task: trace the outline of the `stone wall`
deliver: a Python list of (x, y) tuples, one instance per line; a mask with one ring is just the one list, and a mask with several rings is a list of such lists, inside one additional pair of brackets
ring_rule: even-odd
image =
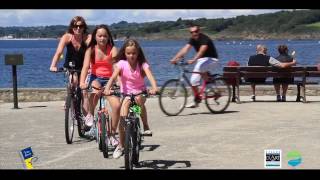
[[(21, 102), (33, 102), (52, 101), (61, 101), (65, 99), (66, 93), (66, 89), (64, 88), (21, 88), (19, 89), (18, 90), (18, 101)], [(0, 102), (13, 102), (13, 93), (12, 89), (7, 88), (5, 89), (0, 89)]]
[[(65, 100), (66, 93), (66, 89), (64, 88), (21, 88), (19, 89), (18, 90), (18, 101), (21, 102), (31, 102), (52, 101), (61, 101)], [(273, 86), (269, 85), (257, 85), (256, 88), (256, 93), (258, 96), (265, 95), (276, 95)], [(13, 101), (13, 97), (12, 88), (2, 88), (4, 89), (0, 89), (0, 103), (3, 102), (11, 102)], [(320, 96), (320, 85), (307, 85), (306, 92), (307, 96)], [(252, 94), (251, 89), (249, 85), (245, 85), (247, 86), (240, 86), (240, 96), (248, 96)], [(293, 85), (289, 85), (289, 90), (288, 88), (287, 96), (295, 96), (297, 92), (297, 88)]]

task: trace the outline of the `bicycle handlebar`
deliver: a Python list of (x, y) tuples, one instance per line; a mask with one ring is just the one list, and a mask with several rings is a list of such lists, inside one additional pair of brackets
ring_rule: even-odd
[(54, 73), (63, 72), (68, 72), (66, 71), (71, 72), (81, 72), (81, 70), (73, 69), (62, 67), (61, 67), (56, 70), (58, 71), (49, 71)]
[(182, 59), (173, 65), (180, 66), (185, 66), (189, 65), (186, 61), (185, 63), (185, 58), (183, 57), (180, 58)]
[[(143, 91), (141, 92), (136, 94), (130, 93), (132, 94), (128, 94), (120, 93), (125, 97), (130, 97), (130, 102), (131, 100), (132, 105), (136, 103), (135, 101), (135, 97), (139, 95), (144, 95), (146, 97), (151, 97), (149, 96), (154, 94), (151, 94), (147, 91)], [(160, 92), (157, 91), (156, 94), (153, 95), (160, 95)]]
[(131, 94), (120, 93), (124, 96), (134, 97), (142, 94), (143, 94), (147, 96), (148, 97), (151, 95), (160, 95), (160, 92), (157, 91), (155, 94), (152, 94), (147, 91), (142, 91), (142, 92), (135, 94), (131, 93)]
[(112, 85), (114, 86), (110, 89), (115, 90), (108, 95), (103, 92), (105, 89), (105, 87), (101, 87), (99, 88), (91, 85), (91, 87), (87, 87), (87, 88), (81, 90), (90, 90), (94, 89), (102, 92), (100, 93), (104, 96), (110, 96), (114, 95), (119, 96), (120, 94), (120, 92), (116, 91), (114, 91), (120, 89), (120, 87), (116, 85)]

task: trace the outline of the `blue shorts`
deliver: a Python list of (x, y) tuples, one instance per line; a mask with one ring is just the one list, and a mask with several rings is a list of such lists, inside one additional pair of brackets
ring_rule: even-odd
[(109, 78), (97, 77), (96, 75), (92, 74), (91, 73), (89, 80), (89, 84), (87, 85), (91, 86), (93, 80), (94, 81), (95, 80), (99, 82), (102, 88), (103, 87), (107, 84), (107, 83), (109, 80)]

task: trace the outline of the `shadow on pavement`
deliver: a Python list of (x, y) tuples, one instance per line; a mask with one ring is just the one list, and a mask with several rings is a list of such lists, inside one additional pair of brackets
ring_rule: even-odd
[[(252, 102), (254, 101), (241, 101), (240, 105), (241, 104), (248, 103), (303, 103), (302, 101), (298, 102), (294, 100), (290, 101), (287, 100), (286, 102), (278, 102), (275, 100), (255, 100), (257, 101)], [(319, 103), (320, 101), (308, 101), (305, 103)]]
[(191, 166), (191, 165), (190, 161), (186, 161), (182, 160), (183, 161), (167, 160), (145, 160), (147, 161), (143, 161), (139, 162), (139, 166), (138, 164), (135, 168), (145, 168), (160, 169), (177, 168), (190, 168)]
[(43, 105), (39, 105), (37, 106), (30, 106), (26, 108), (39, 108), (48, 107)]
[[(182, 115), (177, 115), (180, 116), (188, 116), (193, 115), (206, 114), (210, 114), (214, 115), (214, 113), (208, 112), (202, 112), (198, 113), (193, 113)], [(225, 111), (221, 113), (215, 113), (218, 114), (224, 114), (233, 113), (237, 113), (240, 111)]]
[(141, 150), (144, 151), (153, 151), (159, 147), (161, 145), (141, 145)]
[(319, 103), (320, 101), (308, 101), (305, 103)]
[(87, 143), (93, 141), (95, 141), (95, 139), (90, 138), (92, 139), (88, 138), (79, 138), (81, 137), (78, 138), (74, 140), (73, 139), (73, 144), (80, 144)]

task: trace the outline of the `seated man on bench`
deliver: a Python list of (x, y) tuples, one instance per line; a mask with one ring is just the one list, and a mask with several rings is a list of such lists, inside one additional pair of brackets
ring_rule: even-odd
[[(266, 55), (267, 53), (267, 49), (265, 45), (258, 44), (256, 48), (257, 54), (250, 57), (248, 61), (248, 66), (274, 66), (280, 68), (284, 68), (288, 67), (293, 66), (296, 64), (296, 60), (294, 60), (291, 62), (281, 62), (270, 56)], [(264, 78), (248, 78), (247, 81), (252, 83), (251, 86), (253, 93), (253, 94), (251, 97), (251, 98), (254, 102), (256, 100), (255, 95), (255, 84), (258, 83), (264, 83), (266, 79)]]

